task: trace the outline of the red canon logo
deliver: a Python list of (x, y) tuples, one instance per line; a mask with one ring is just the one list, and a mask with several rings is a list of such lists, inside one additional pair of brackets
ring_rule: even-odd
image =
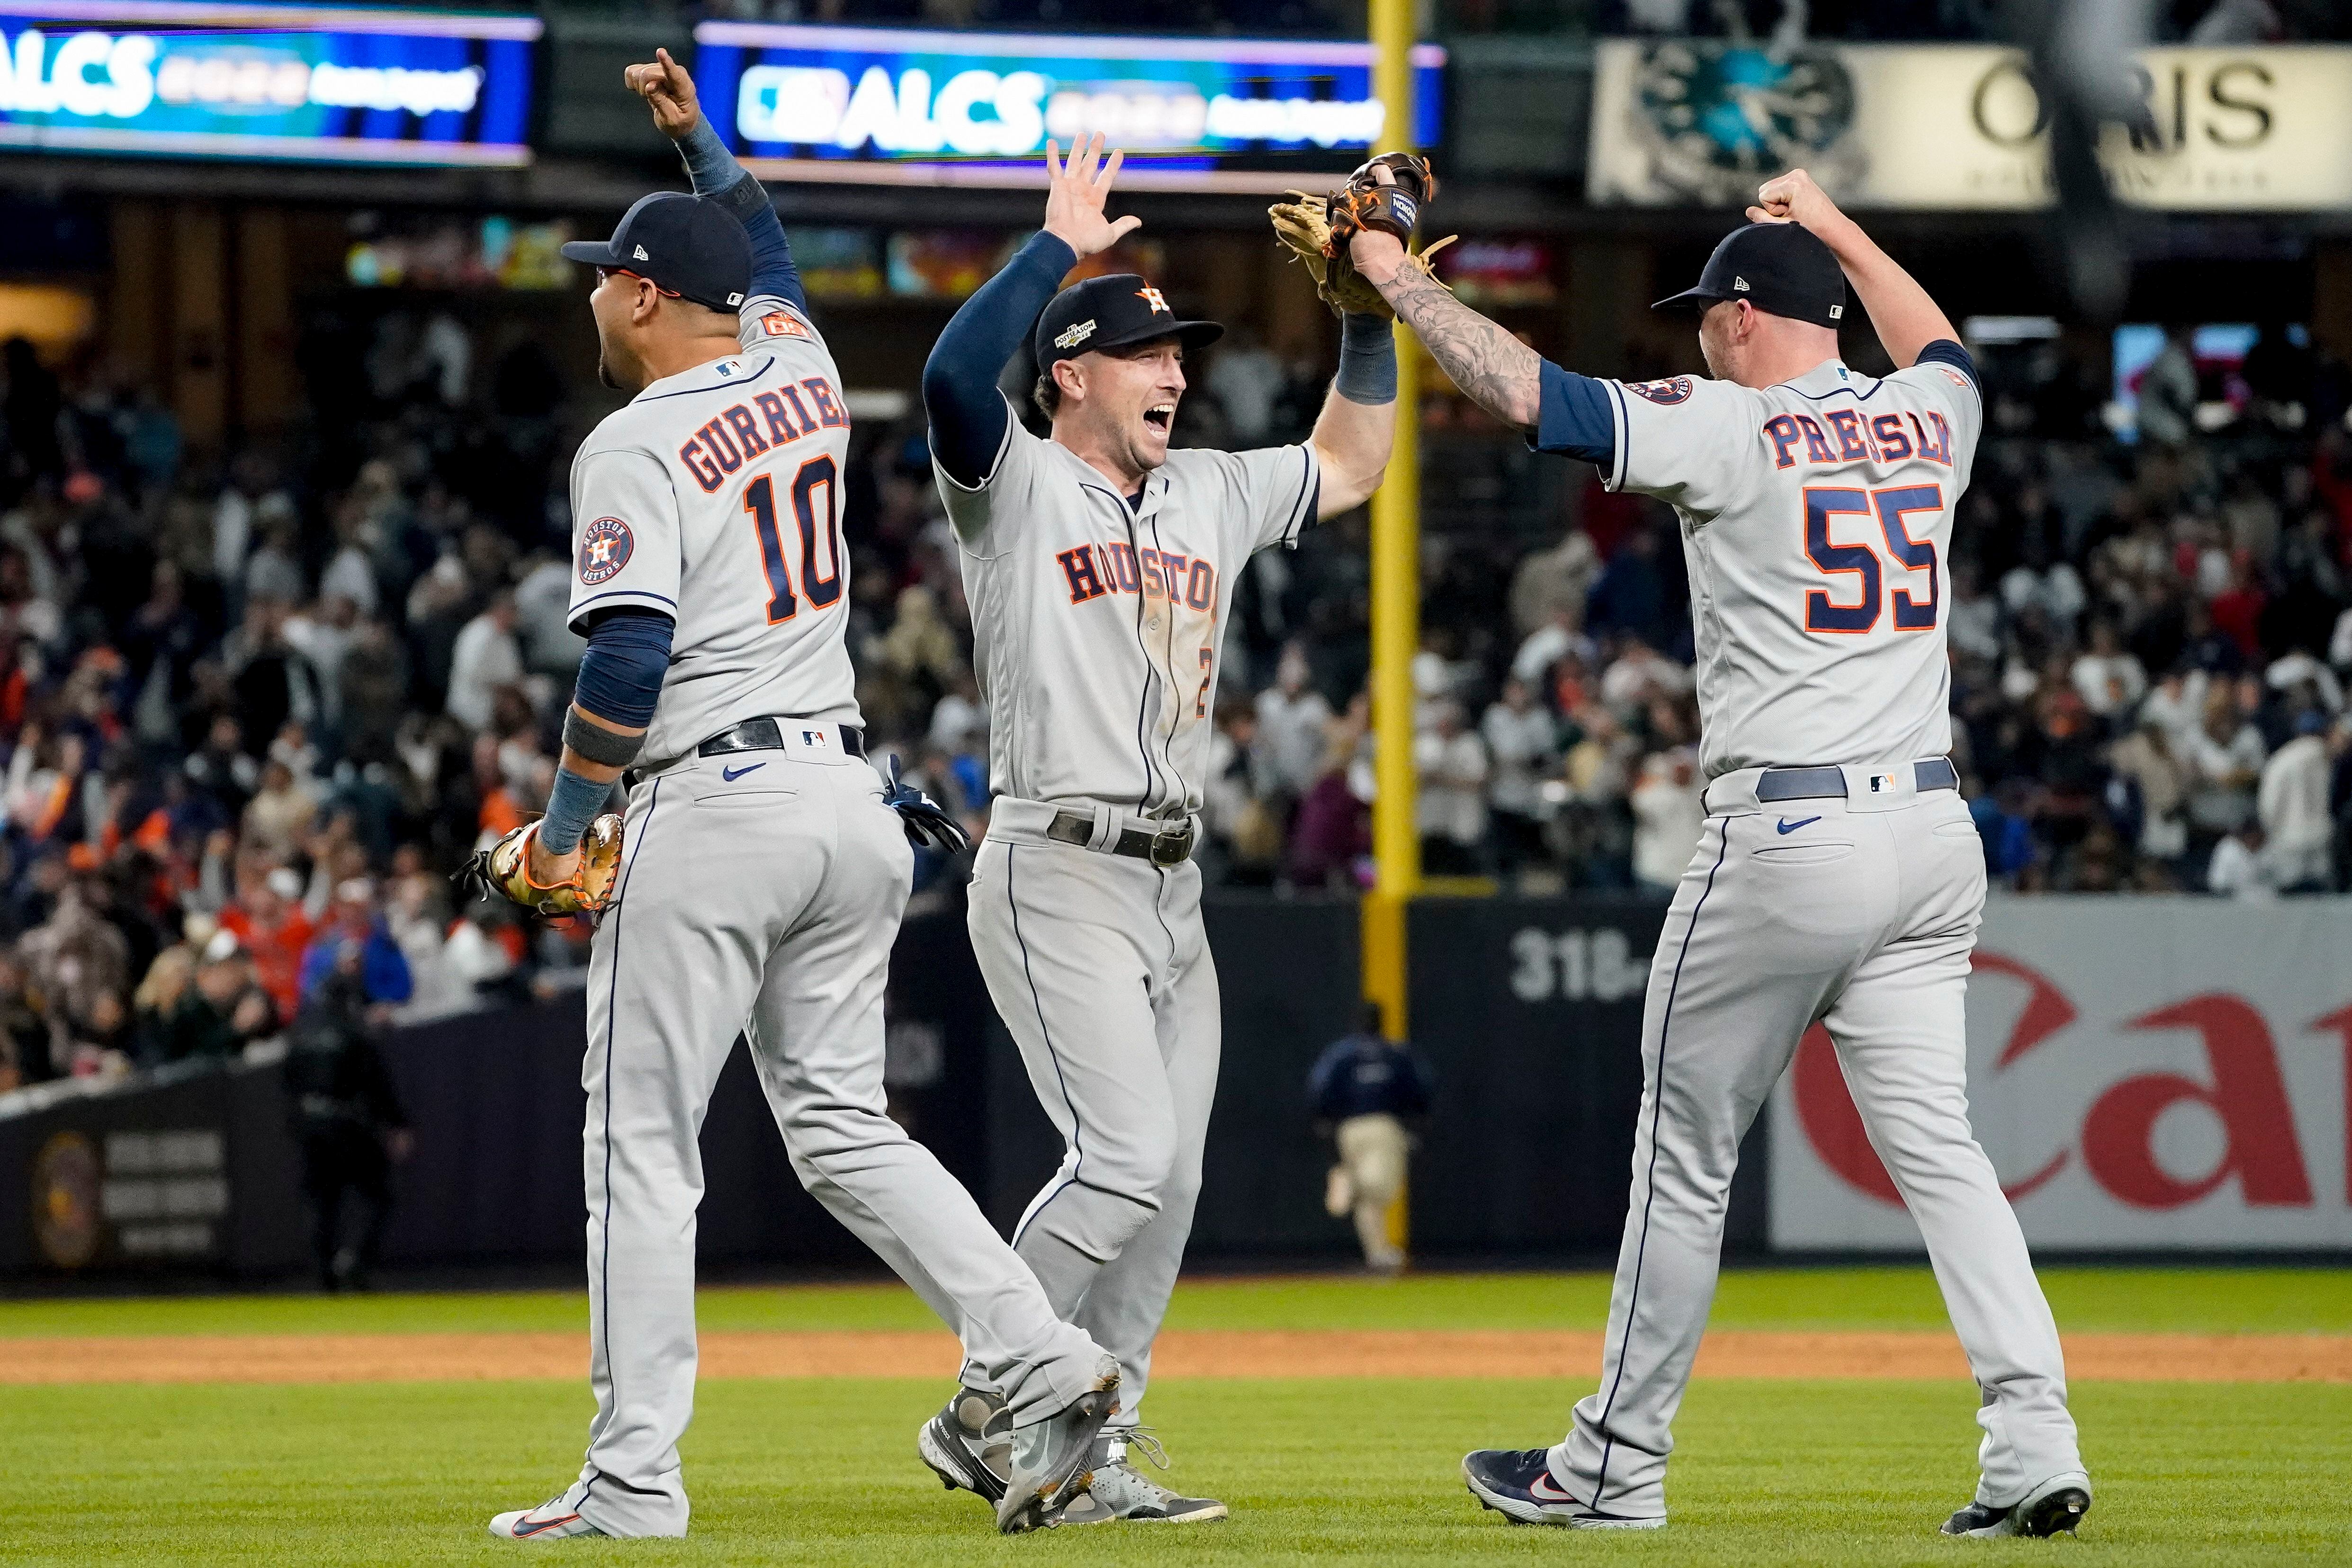
[[(2164, 1071), (2137, 1073), (2111, 1083), (2097, 1094), (2084, 1117), (2078, 1146), (2057, 1148), (2030, 1174), (2003, 1179), (2012, 1202), (2024, 1198), (2064, 1170), (2078, 1148), (2089, 1177), (2118, 1202), (2152, 1211), (2176, 1208), (2201, 1199), (2235, 1176), (2247, 1206), (2310, 1207), (2314, 1197), (2274, 1042), (2262, 1013), (2236, 995), (2207, 992), (2141, 1015), (2123, 1026), (2135, 1030), (2195, 1030), (2210, 1069), (2210, 1082)], [(1901, 1204), (1896, 1186), (1871, 1146), (1826, 1030), (1818, 1024), (1804, 1036), (1797, 1052), (1792, 1087), (1800, 1122), (1814, 1151), (1828, 1167), (1857, 1190), (1889, 1206)], [(1978, 976), (2003, 976), (2029, 988), (2027, 1001), (1991, 1071), (1994, 1076), (2075, 1022), (2078, 1010), (2048, 977), (2026, 964), (2002, 955), (1979, 951), (1973, 963)], [(2224, 1136), (2223, 1152), (2210, 1171), (2191, 1181), (2168, 1173), (2155, 1157), (2152, 1138), (2158, 1118), (2184, 1101), (2201, 1103), (2216, 1117)], [(2336, 1032), (2346, 1042), (2347, 1082), (2352, 1082), (2352, 1007), (2314, 1020), (2312, 1030)], [(2347, 1155), (2347, 1194), (2352, 1194), (2352, 1155)]]

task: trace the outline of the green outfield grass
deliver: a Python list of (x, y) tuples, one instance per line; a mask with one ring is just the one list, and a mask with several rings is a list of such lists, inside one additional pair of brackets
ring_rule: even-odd
[(2344, 1561), (2352, 1532), (2352, 1388), (2307, 1385), (2087, 1385), (2076, 1394), (2099, 1500), (2077, 1542), (1948, 1542), (1932, 1531), (1972, 1486), (1973, 1390), (1948, 1385), (1700, 1383), (1680, 1420), (1669, 1531), (1652, 1536), (1600, 1536), (1506, 1527), (1463, 1492), (1454, 1468), (1467, 1447), (1541, 1442), (1556, 1435), (1581, 1386), (1549, 1382), (1172, 1383), (1152, 1393), (1150, 1413), (1173, 1448), (1178, 1482), (1232, 1502), (1230, 1521), (1174, 1531), (1116, 1525), (1003, 1541), (976, 1499), (943, 1492), (912, 1458), (911, 1435), (941, 1392), (921, 1382), (748, 1381), (706, 1384), (685, 1452), (698, 1514), (687, 1542), (579, 1541), (520, 1549), (483, 1533), (490, 1512), (541, 1502), (576, 1469), (589, 1403), (579, 1385), (539, 1383), (291, 1387), (9, 1388), (0, 1434), (8, 1485), (0, 1561), (39, 1563), (488, 1564), (524, 1550), (610, 1564), (851, 1564), (1256, 1563), (1331, 1557), (1398, 1563), (1633, 1563), (1663, 1565), (2013, 1563), (2171, 1565)]
[[(1169, 1326), (1188, 1329), (1599, 1329), (1605, 1322), (1611, 1278), (1604, 1272), (1428, 1275), (1380, 1282), (1349, 1276), (1187, 1281), (1177, 1292)], [(0, 1336), (207, 1333), (585, 1331), (583, 1291), (403, 1293), (354, 1298), (285, 1295), (0, 1301)], [(2313, 1269), (2053, 1269), (2042, 1275), (2062, 1328), (2070, 1332), (2352, 1333), (2352, 1270)], [(1759, 1329), (1941, 1329), (1947, 1321), (1931, 1276), (1923, 1266), (1735, 1270), (1725, 1274), (1711, 1320), (1716, 1326)], [(909, 1329), (937, 1326), (928, 1310), (900, 1285), (706, 1288), (699, 1296), (699, 1321), (706, 1330)]]

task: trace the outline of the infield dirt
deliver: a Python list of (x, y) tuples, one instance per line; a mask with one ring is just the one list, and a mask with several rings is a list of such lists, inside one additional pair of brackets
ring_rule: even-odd
[[(582, 1377), (587, 1366), (587, 1335), (568, 1331), (483, 1333), (213, 1334), (7, 1339), (0, 1363), (0, 1385), (109, 1383), (320, 1384)], [(1589, 1331), (1193, 1331), (1163, 1333), (1153, 1356), (1155, 1378), (1381, 1377), (1593, 1377), (1601, 1364), (1601, 1334)], [(2084, 1333), (2065, 1339), (2070, 1381), (2352, 1383), (2352, 1336)], [(1948, 1332), (1786, 1332), (1726, 1329), (1708, 1335), (1696, 1367), (1699, 1378), (1951, 1379), (1969, 1375), (1958, 1345)], [(937, 1331), (736, 1331), (707, 1333), (699, 1340), (703, 1377), (952, 1377), (961, 1358), (953, 1338)]]

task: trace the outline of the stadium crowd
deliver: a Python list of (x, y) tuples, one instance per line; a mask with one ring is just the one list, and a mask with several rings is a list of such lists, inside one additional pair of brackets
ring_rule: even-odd
[[(62, 381), (20, 340), (0, 353), (0, 1086), (233, 1052), (280, 1030), (340, 960), (382, 1012), (417, 1019), (580, 980), (586, 932), (527, 924), (451, 886), (450, 872), (544, 800), (580, 643), (568, 630), (567, 458), (593, 414), (530, 338), (490, 356), (453, 316), (427, 308), (312, 321), (299, 357), (367, 376), (311, 375), (315, 421), (289, 440), (191, 455), (168, 409), (102, 366)], [(2017, 890), (2202, 890), (2248, 895), (2339, 888), (2352, 869), (2352, 787), (2344, 695), (2351, 669), (2352, 371), (2270, 334), (2239, 364), (2200, 364), (2179, 333), (2141, 376), (2136, 442), (2106, 434), (2095, 379), (2057, 359), (1986, 361), (1991, 423), (1940, 585), (1953, 648), (1955, 746), (1996, 879)], [(1542, 541), (1457, 523), (1425, 540), (1423, 646), (1414, 664), (1420, 831), (1432, 873), (1501, 879), (1525, 889), (1668, 887), (1688, 857), (1701, 818), (1687, 593), (1673, 513), (1576, 474)], [(1215, 883), (1300, 891), (1353, 887), (1367, 878), (1373, 720), (1365, 689), (1368, 570), (1360, 515), (1259, 557), (1240, 582), (1217, 702), (1203, 859)], [(969, 615), (917, 425), (862, 423), (845, 504), (854, 565), (849, 637), (874, 742), (981, 828), (987, 813), (987, 711), (971, 672)], [(1302, 437), (1328, 367), (1284, 361), (1245, 331), (1206, 364), (1178, 438), (1252, 446)], [(1512, 438), (1454, 418), (1442, 439), (1499, 454)]]

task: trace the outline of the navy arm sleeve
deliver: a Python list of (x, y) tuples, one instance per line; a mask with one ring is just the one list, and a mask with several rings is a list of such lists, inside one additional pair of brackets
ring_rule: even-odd
[(583, 711), (624, 727), (635, 728), (649, 726), (670, 661), (675, 624), (668, 615), (643, 607), (619, 607), (600, 614), (588, 632), (588, 643), (576, 678), (574, 702)]
[(782, 298), (803, 313), (807, 311), (805, 294), (782, 227), (764, 188), (730, 152), (705, 117), (677, 145), (696, 194), (710, 198), (727, 208), (744, 228), (751, 244), (752, 265), (750, 297), (772, 296)]
[(1528, 435), (1528, 444), (1533, 450), (1579, 458), (1606, 467), (1612, 463), (1615, 450), (1614, 419), (1608, 394), (1600, 382), (1568, 371), (1547, 360), (1541, 362), (1539, 376), (1539, 411), (1537, 429)]
[(1980, 384), (1977, 368), (1968, 350), (1958, 342), (1947, 339), (1931, 341), (1921, 350), (1916, 363), (1935, 362), (1948, 365), (1968, 377), (1972, 384)]
[(960, 485), (974, 489), (984, 481), (1004, 442), (1010, 413), (997, 387), (999, 375), (1077, 259), (1073, 249), (1059, 238), (1041, 230), (988, 282), (967, 300), (939, 338), (924, 369), (922, 390), (933, 452), (944, 471)]

